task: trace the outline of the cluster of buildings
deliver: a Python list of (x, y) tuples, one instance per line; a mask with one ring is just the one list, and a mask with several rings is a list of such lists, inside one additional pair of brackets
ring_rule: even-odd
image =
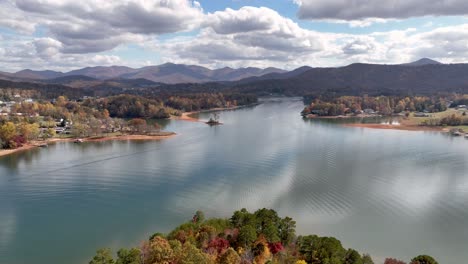
[(0, 101), (0, 115), (8, 115), (11, 111), (11, 107), (17, 103), (18, 102), (12, 101), (6, 102)]
[(30, 98), (25, 98), (23, 99), (19, 94), (15, 94), (14, 96), (14, 100), (10, 101), (1, 101), (0, 99), (0, 115), (8, 115), (11, 113), (11, 109), (15, 104), (23, 102), (26, 103), (30, 103), (34, 102), (34, 100)]

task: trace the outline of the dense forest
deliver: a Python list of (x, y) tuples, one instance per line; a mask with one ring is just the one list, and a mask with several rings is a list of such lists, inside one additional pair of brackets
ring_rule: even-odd
[[(3, 95), (4, 91), (17, 91), (21, 93), (21, 91), (27, 91), (33, 94), (32, 99), (49, 99), (56, 98), (60, 96), (64, 96), (71, 99), (76, 99), (80, 98), (84, 96), (94, 96), (94, 91), (89, 89), (73, 88), (67, 86), (56, 84), (47, 84), (28, 82), (16, 82), (4, 80), (0, 80), (0, 90)], [(10, 100), (14, 99), (10, 97), (11, 98), (4, 98), (4, 101)]]
[(452, 93), (468, 93), (468, 85), (467, 64), (446, 64), (413, 66), (397, 65), (385, 65), (357, 63), (343, 67), (333, 68), (313, 68), (298, 72), (292, 76), (289, 75), (293, 72), (265, 79), (254, 78), (247, 82), (243, 81), (231, 83), (232, 89), (238, 92), (248, 92), (260, 95), (277, 94), (296, 96), (311, 94), (319, 95), (325, 93), (335, 93), (339, 96), (351, 95), (356, 96), (362, 96), (366, 94), (370, 96), (419, 96), (446, 95)]
[(361, 113), (364, 109), (369, 109), (383, 115), (389, 115), (401, 113), (405, 111), (414, 112), (429, 112), (429, 113), (445, 111), (447, 108), (448, 101), (446, 98), (437, 96), (430, 97), (422, 96), (409, 97), (391, 96), (379, 96), (375, 97), (363, 96), (343, 96), (335, 97), (324, 94), (320, 96), (306, 96), (305, 99), (306, 106), (302, 113), (303, 115), (314, 114), (321, 116), (332, 116)]
[[(306, 105), (301, 114), (305, 117), (351, 117), (388, 116), (396, 115), (404, 118), (401, 120), (405, 125), (420, 126), (443, 127), (448, 126), (468, 126), (467, 106), (468, 102), (468, 95), (462, 95), (454, 94), (447, 96), (408, 96), (404, 97), (398, 96), (379, 96), (375, 97), (365, 96), (336, 96), (333, 94), (325, 94), (318, 96), (305, 96), (304, 101)], [(461, 132), (465, 132), (462, 128)], [(419, 120), (414, 118), (420, 118)]]
[[(217, 218), (205, 219), (203, 212), (197, 211), (193, 218), (179, 226), (167, 234), (157, 233), (152, 235), (138, 247), (118, 250), (116, 260), (109, 248), (99, 249), (88, 264), (158, 264), (162, 263), (179, 264), (197, 263), (246, 264), (282, 263), (291, 264), (374, 264), (372, 257), (367, 254), (362, 254), (353, 249), (346, 249), (338, 239), (331, 237), (322, 237), (315, 235), (296, 235), (296, 222), (290, 217), (281, 218), (274, 210), (264, 208), (251, 213), (245, 209), (235, 211), (230, 219)], [(435, 259), (427, 255), (420, 255), (410, 260), (409, 264), (438, 264)], [(406, 262), (392, 258), (387, 258), (384, 264), (406, 264)]]
[[(78, 87), (73, 88), (62, 84), (30, 82), (17, 82), (0, 79), (0, 100), (5, 101), (13, 100), (15, 94), (27, 94), (29, 98), (45, 100), (50, 100), (60, 96), (64, 96), (71, 100), (78, 100), (84, 97), (89, 97), (98, 98), (121, 95), (130, 95), (141, 96), (146, 98), (165, 101), (174, 96), (198, 101), (193, 105), (200, 109), (205, 109), (214, 107), (220, 107), (225, 104), (242, 105), (255, 103), (257, 96), (247, 92), (238, 92), (228, 86), (221, 83), (187, 84), (176, 84), (172, 85), (152, 83), (148, 84), (149, 81), (143, 79), (131, 80), (113, 80), (105, 81), (99, 85)], [(204, 97), (211, 97), (212, 95), (216, 96), (219, 101), (213, 103), (214, 98), (208, 98), (203, 101)]]
[(108, 110), (111, 117), (128, 118), (169, 118), (171, 114), (176, 115), (180, 115), (180, 112), (164, 105), (163, 101), (156, 99), (148, 99), (144, 97), (129, 95), (120, 95), (116, 96), (112, 96), (104, 98), (94, 99), (88, 99), (84, 100), (83, 105), (88, 107), (97, 109), (101, 111)]

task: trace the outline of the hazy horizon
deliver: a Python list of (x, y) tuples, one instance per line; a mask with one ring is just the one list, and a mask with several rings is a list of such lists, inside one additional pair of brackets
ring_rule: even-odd
[(268, 1), (264, 0), (245, 0), (201, 1), (179, 0), (165, 1), (127, 0), (107, 2), (91, 0), (82, 1), (60, 0), (9, 0), (0, 2), (0, 71), (15, 72), (24, 69), (66, 71), (91, 66), (123, 65), (134, 68), (162, 64), (166, 62), (203, 66), (212, 69), (227, 67), (235, 68), (250, 67), (268, 68), (273, 67), (290, 70), (306, 65), (314, 67), (332, 67), (348, 65), (354, 63), (401, 64), (427, 57), (445, 63), (458, 63), (467, 61), (466, 45), (468, 38), (467, 5), (461, 0), (448, 2), (414, 0), (389, 4), (378, 1), (356, 1), (351, 4), (344, 0), (326, 1), (294, 0)]
[[(270, 66), (268, 67), (254, 67), (250, 66), (244, 67), (239, 67), (235, 68), (227, 66), (212, 68), (205, 66), (193, 64), (186, 64), (169, 62), (165, 62), (160, 64), (148, 65), (140, 67), (132, 67), (125, 65), (106, 65), (86, 66), (64, 71), (57, 70), (56, 72), (66, 73), (77, 70), (88, 68), (106, 67), (110, 68), (115, 67), (125, 67), (133, 69), (139, 69), (147, 67), (163, 66), (169, 64), (177, 65), (194, 66), (202, 67), (206, 68), (210, 70), (219, 70), (224, 68), (239, 69), (256, 68), (260, 69), (264, 69), (273, 68), (287, 71), (291, 71), (300, 68), (304, 67), (321, 68), (333, 68), (346, 67), (353, 64), (363, 64), (386, 65), (396, 65), (407, 64), (420, 61), (421, 60), (433, 60), (429, 58), (421, 58), (414, 61), (410, 61), (398, 64), (375, 63), (357, 62), (349, 63), (351, 64), (333, 66), (323, 67), (315, 67), (312, 65), (303, 65), (292, 69), (288, 69), (277, 67)], [(34, 71), (55, 71), (48, 69), (37, 69), (25, 68), (18, 71), (1, 71), (7, 73), (11, 73), (11, 74), (29, 70)], [(467, 62), (458, 62), (461, 64), (465, 64)], [(440, 63), (443, 64), (452, 64), (450, 63)], [(432, 61), (439, 62), (434, 60)]]

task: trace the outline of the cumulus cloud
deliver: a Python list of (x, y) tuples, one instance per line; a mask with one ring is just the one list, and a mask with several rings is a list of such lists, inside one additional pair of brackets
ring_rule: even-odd
[(447, 27), (437, 28), (431, 31), (419, 34), (412, 37), (408, 46), (415, 58), (416, 57), (430, 57), (437, 58), (451, 62), (466, 62), (468, 55), (468, 24), (464, 24), (462, 25)]
[[(0, 35), (0, 64), (4, 70), (17, 70), (23, 68), (43, 69), (47, 68), (64, 70), (87, 66), (123, 64), (139, 67), (155, 53), (154, 63), (169, 61), (190, 64), (198, 64), (210, 67), (244, 67), (248, 66), (267, 67), (273, 66), (290, 69), (304, 65), (319, 66), (336, 66), (357, 62), (380, 63), (400, 63), (425, 57), (429, 57), (445, 62), (459, 62), (468, 60), (468, 24), (447, 27), (425, 28), (426, 32), (420, 32), (415, 29), (398, 30), (363, 34), (327, 33), (303, 28), (291, 19), (280, 15), (277, 11), (264, 7), (245, 7), (205, 13), (198, 2), (185, 0), (132, 0), (110, 1), (88, 0), (79, 1), (65, 0), (0, 0), (0, 27), (8, 27), (22, 33)], [(326, 1), (292, 0), (298, 4), (302, 12), (312, 5), (325, 11), (312, 18), (350, 23), (351, 26), (366, 26), (372, 23), (383, 23), (396, 16), (382, 15), (388, 3), (382, 2), (374, 17), (366, 17), (367, 7), (358, 8), (358, 1), (346, 1), (332, 0)], [(137, 64), (114, 55), (121, 48), (130, 43), (139, 45), (149, 56)], [(192, 34), (161, 38), (157, 35), (192, 30)], [(446, 9), (458, 0), (446, 1)], [(398, 9), (403, 4), (399, 2), (390, 8)], [(345, 2), (349, 10), (339, 10)], [(416, 0), (408, 0), (407, 8)], [(375, 5), (375, 1), (367, 0), (370, 5)]]
[(371, 0), (299, 0), (295, 2), (299, 5), (298, 17), (302, 19), (320, 20), (321, 19), (331, 19), (351, 21), (352, 20), (360, 20), (370, 18), (395, 19), (401, 19), (413, 17), (428, 16), (437, 16), (464, 15), (468, 14), (468, 2), (465, 0), (402, 0), (391, 1)]
[(344, 45), (343, 50), (344, 54), (352, 55), (361, 54), (366, 54), (372, 52), (375, 48), (374, 41), (370, 39), (366, 38), (359, 38), (349, 42)]
[(25, 33), (33, 33), (35, 29), (36, 23), (29, 21), (25, 19), (23, 13), (18, 10), (13, 1), (9, 0), (2, 0), (0, 3), (0, 26), (4, 27), (11, 28), (20, 32)]
[(34, 69), (49, 69), (61, 71), (74, 69), (82, 67), (93, 66), (109, 66), (124, 63), (119, 57), (114, 55), (94, 54), (68, 54), (60, 52), (62, 44), (51, 38), (38, 38), (30, 40), (14, 39), (8, 39), (2, 42), (3, 47), (0, 48), (0, 63), (3, 67), (2, 70), (12, 72), (27, 68)]
[(212, 28), (216, 33), (223, 34), (229, 34), (255, 31), (278, 30), (278, 27), (286, 28), (297, 27), (291, 20), (285, 19), (282, 17), (274, 10), (264, 7), (259, 8), (246, 6), (239, 9), (240, 10), (235, 10), (228, 8), (223, 11), (218, 11), (212, 14), (208, 14), (206, 19), (204, 25)]
[(37, 55), (41, 57), (41, 58), (48, 59), (60, 53), (60, 49), (62, 48), (62, 43), (54, 39), (50, 38), (41, 38), (33, 41), (33, 43), (35, 47)]
[(175, 32), (187, 29), (196, 24), (197, 20), (201, 18), (202, 12), (199, 3), (187, 0), (127, 0), (115, 1), (83, 0), (79, 1), (69, 0), (16, 0), (17, 7), (24, 11), (35, 14), (39, 14), (52, 21), (59, 20), (63, 22), (71, 20), (75, 22), (81, 22), (85, 25), (90, 25), (107, 26), (109, 30), (121, 30), (126, 32), (139, 33), (151, 33), (158, 34)]
[[(262, 34), (262, 30), (254, 30), (248, 32), (225, 34), (218, 34), (213, 28), (208, 28), (189, 41), (184, 38), (171, 40), (159, 43), (154, 47), (160, 50), (164, 50), (164, 59), (181, 63), (198, 64), (210, 67), (229, 66), (234, 67), (245, 66), (293, 68), (304, 65), (319, 66), (339, 66), (357, 62), (370, 63), (404, 63), (424, 57), (428, 57), (448, 63), (465, 62), (468, 58), (468, 24), (463, 25), (440, 28), (425, 32), (419, 32), (413, 28), (383, 32), (377, 32), (366, 35), (340, 34), (316, 32), (301, 29), (302, 34), (292, 35), (284, 39), (273, 34)], [(312, 39), (314, 43), (321, 43), (313, 48), (302, 41)]]
[[(19, 22), (9, 27), (30, 29), (40, 25), (46, 27), (53, 38), (62, 43), (62, 53), (85, 53), (106, 51), (114, 48), (123, 43), (141, 41), (146, 36), (190, 30), (198, 26), (203, 16), (203, 12), (198, 2), (186, 0), (132, 0), (110, 1), (88, 0), (77, 1), (73, 0), (15, 0), (16, 9), (12, 15), (7, 15), (8, 19), (0, 19), (0, 24), (8, 26), (9, 20), (24, 21), (24, 25)], [(23, 14), (24, 19), (17, 19)], [(10, 10), (12, 2), (9, 2)]]
[(298, 24), (289, 19), (282, 16), (277, 12), (271, 9), (263, 7), (243, 7), (238, 10), (228, 9), (208, 14), (203, 24), (204, 29), (192, 40), (188, 41), (184, 38), (171, 40), (157, 46), (157, 49), (167, 51), (172, 60), (179, 58), (185, 61), (191, 59), (197, 63), (215, 65), (219, 61), (227, 61), (230, 66), (239, 65), (243, 61), (251, 65), (267, 64), (272, 62), (283, 63), (321, 51), (325, 46), (323, 39), (319, 33), (301, 28)]

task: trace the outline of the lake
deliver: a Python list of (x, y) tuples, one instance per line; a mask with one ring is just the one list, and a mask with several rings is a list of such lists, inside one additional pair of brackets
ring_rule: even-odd
[[(296, 220), (298, 234), (316, 234), (338, 237), (345, 246), (370, 253), (377, 261), (389, 256), (406, 260), (420, 254), (429, 254), (437, 258), (441, 264), (461, 264), (468, 258), (468, 140), (434, 132), (379, 130), (346, 127), (327, 121), (303, 120), (299, 114), (303, 107), (302, 100), (294, 99), (267, 99), (257, 106), (219, 113), (224, 125), (211, 127), (203, 123), (171, 120), (164, 123), (165, 129), (179, 134), (175, 137), (160, 141), (133, 142), (59, 143), (44, 149), (36, 149), (0, 158), (0, 264), (44, 264), (57, 263), (78, 264), (87, 263), (99, 247), (117, 248), (135, 246), (155, 232), (167, 232), (182, 222), (190, 219), (196, 210), (204, 210), (206, 217), (229, 217), (233, 211), (244, 207), (250, 210), (266, 207), (276, 209), (281, 216), (291, 216)], [(210, 113), (204, 113), (200, 117), (208, 120)]]

